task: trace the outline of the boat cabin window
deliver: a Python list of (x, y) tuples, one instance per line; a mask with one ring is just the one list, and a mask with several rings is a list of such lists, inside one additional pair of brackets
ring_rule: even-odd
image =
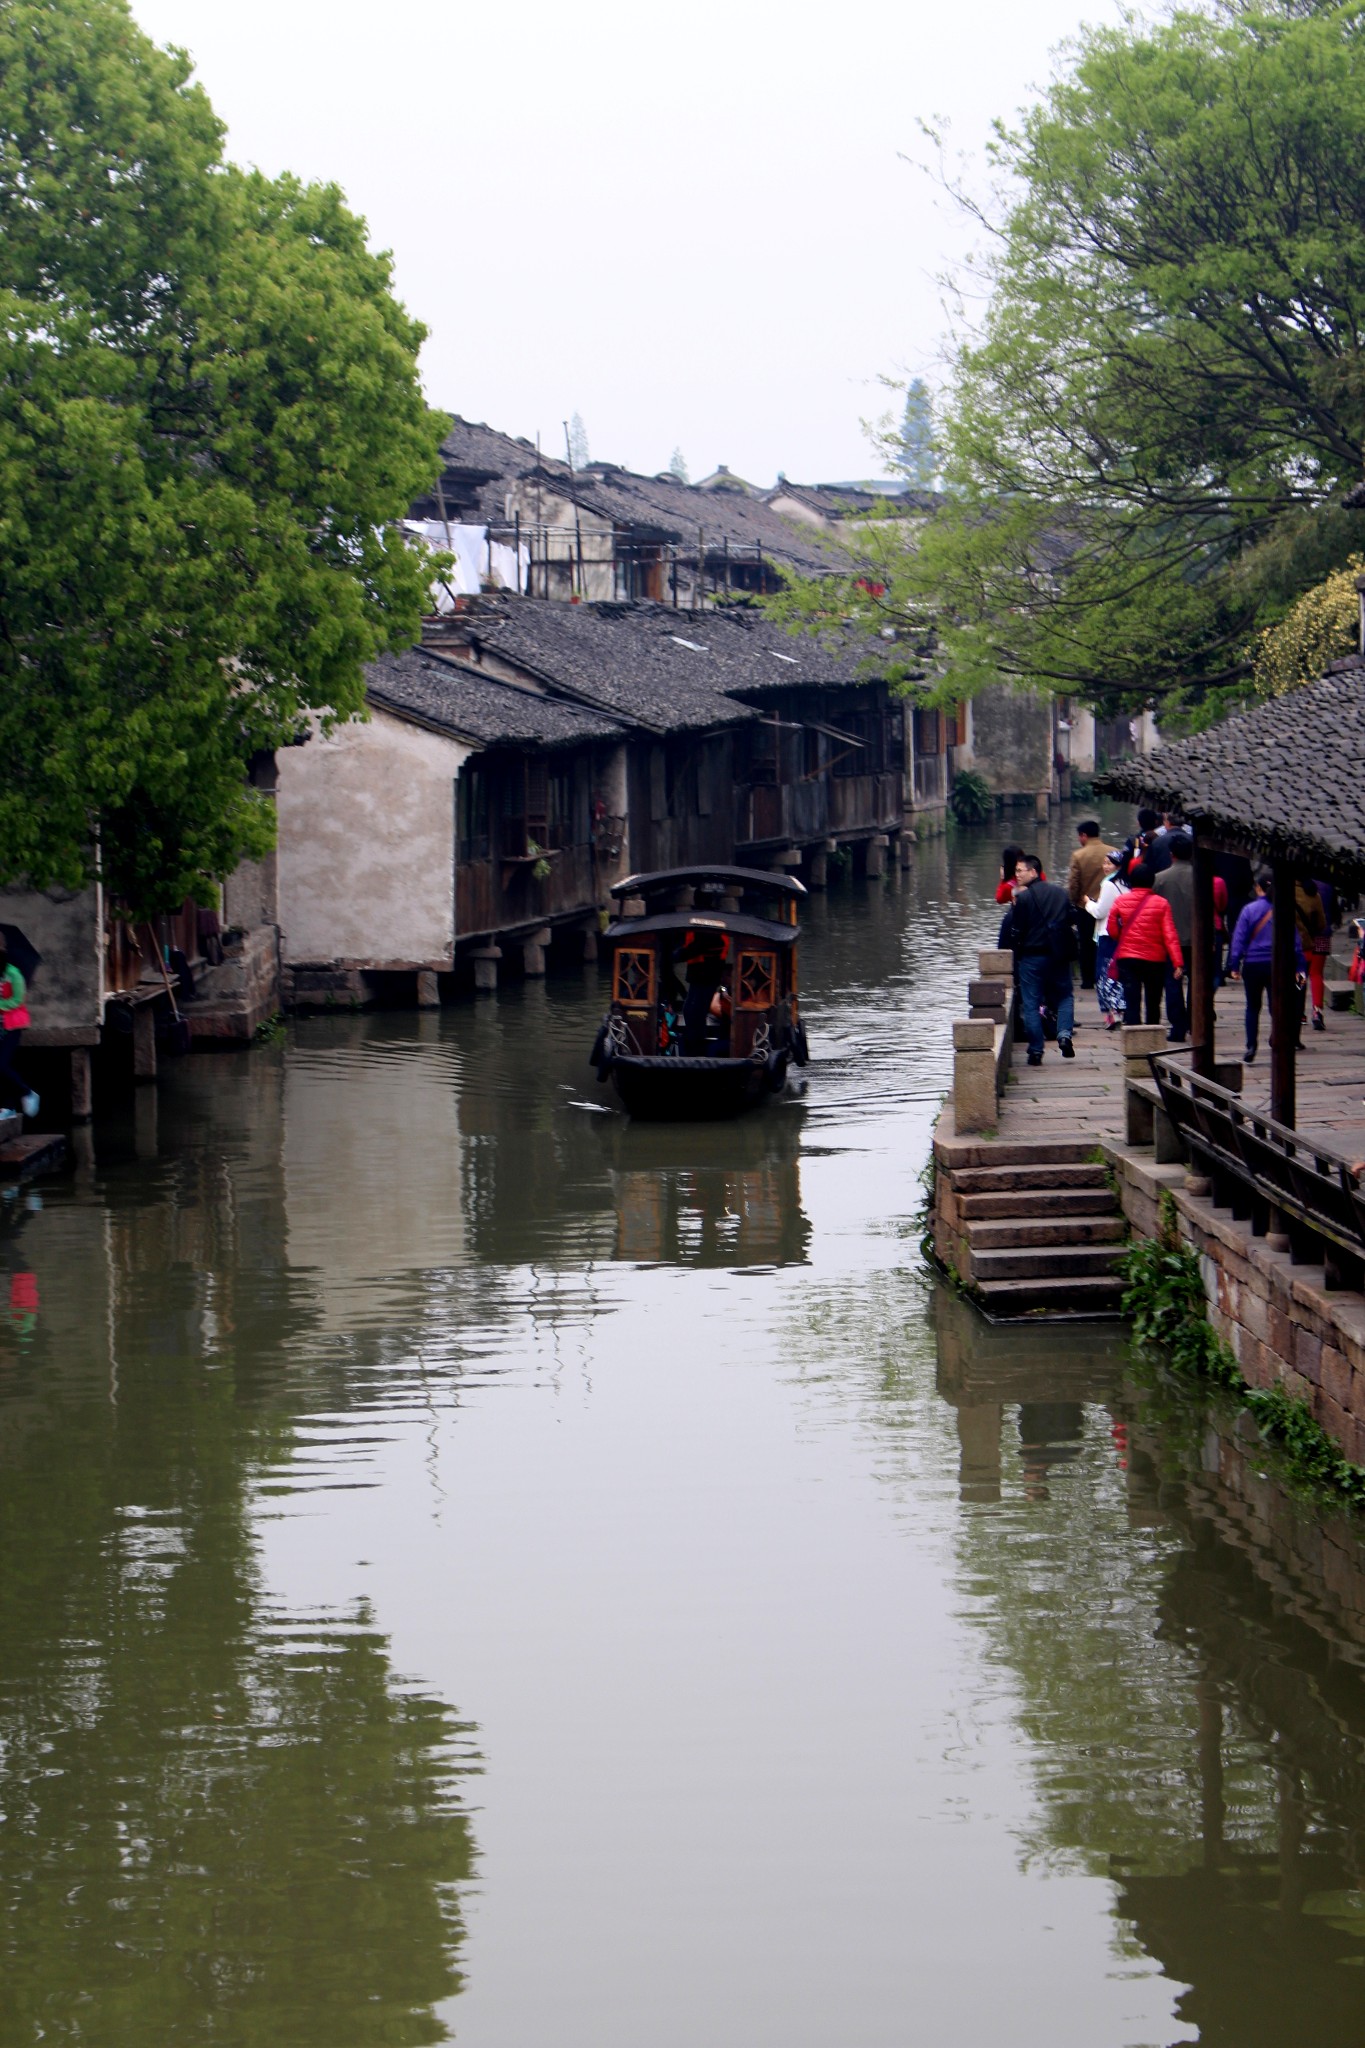
[(739, 954), (737, 970), (738, 1008), (745, 1010), (762, 1010), (772, 1007), (777, 1002), (777, 964), (775, 952), (766, 951), (743, 951)]
[(623, 1006), (640, 1007), (652, 1005), (655, 998), (655, 954), (652, 948), (634, 948), (617, 947), (614, 974), (614, 1000)]

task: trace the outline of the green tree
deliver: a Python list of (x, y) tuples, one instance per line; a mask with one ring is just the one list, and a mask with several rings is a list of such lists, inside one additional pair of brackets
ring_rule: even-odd
[(930, 492), (935, 488), (938, 466), (931, 397), (922, 378), (914, 378), (907, 387), (904, 410), (900, 430), (893, 450), (895, 462), (915, 490)]
[(939, 432), (947, 504), (893, 564), (892, 602), (916, 614), (933, 605), (957, 689), (1008, 676), (1119, 703), (1243, 689), (1253, 637), (1359, 546), (1359, 521), (1336, 501), (1361, 475), (1365, 435), (1365, 10), (1359, 1), (1264, 0), (1083, 32), (1058, 80), (1014, 131), (999, 130), (993, 155), (1005, 198), (995, 229), (988, 309), (979, 332), (959, 346)]
[(1361, 608), (1356, 582), (1365, 565), (1365, 557), (1356, 555), (1343, 567), (1303, 594), (1278, 624), (1264, 628), (1251, 649), (1255, 689), (1260, 696), (1276, 695), (1321, 676), (1329, 662), (1357, 651)]
[(566, 427), (566, 447), (568, 460), (571, 468), (576, 471), (586, 467), (590, 459), (590, 451), (587, 433), (581, 414), (575, 412)]
[(690, 479), (687, 464), (680, 446), (674, 448), (668, 467), (670, 474), (684, 484), (690, 483)]
[(94, 869), (140, 913), (180, 901), (272, 841), (271, 808), (246, 785), (250, 756), (290, 738), (310, 710), (344, 718), (363, 706), (363, 663), (416, 637), (430, 569), (386, 528), (434, 477), (443, 422), (424, 405), (414, 369), (423, 331), (392, 298), (389, 259), (372, 253), (337, 188), (240, 171), (222, 161), (223, 132), (182, 51), (160, 51), (134, 26), (123, 0), (0, 0), (0, 730), (0, 874), (75, 884)]

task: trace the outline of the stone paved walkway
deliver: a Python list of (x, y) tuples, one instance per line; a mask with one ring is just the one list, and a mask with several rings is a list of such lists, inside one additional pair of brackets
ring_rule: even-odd
[[(1041, 1068), (1028, 1068), (1022, 1043), (1016, 1045), (1010, 1081), (1001, 1100), (998, 1127), (1000, 1139), (1018, 1140), (1083, 1133), (1121, 1141), (1125, 1125), (1120, 1033), (1105, 1031), (1093, 991), (1076, 991), (1076, 1059), (1063, 1062), (1055, 1045), (1048, 1045)], [(1365, 1016), (1328, 1009), (1322, 1034), (1306, 1026), (1298, 1067), (1298, 1128), (1326, 1150), (1353, 1162), (1365, 1159)], [(1220, 1059), (1239, 1059), (1244, 1046), (1244, 998), (1240, 984), (1226, 984), (1216, 998), (1217, 1044)], [(1270, 1073), (1267, 1022), (1264, 1016), (1258, 1062), (1244, 1070), (1243, 1099), (1248, 1106), (1270, 1113)], [(1344, 974), (1343, 963), (1333, 963), (1332, 972)]]

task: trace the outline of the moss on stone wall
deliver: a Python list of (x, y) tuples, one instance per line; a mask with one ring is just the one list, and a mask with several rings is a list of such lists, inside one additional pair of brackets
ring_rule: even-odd
[(1119, 1261), (1125, 1284), (1123, 1310), (1131, 1319), (1137, 1344), (1160, 1353), (1175, 1373), (1224, 1391), (1253, 1418), (1264, 1441), (1276, 1452), (1289, 1476), (1321, 1498), (1365, 1510), (1365, 1469), (1350, 1462), (1304, 1402), (1279, 1386), (1256, 1390), (1248, 1385), (1231, 1350), (1211, 1325), (1198, 1254), (1180, 1240), (1174, 1203), (1168, 1190), (1162, 1196), (1159, 1236), (1134, 1239)]

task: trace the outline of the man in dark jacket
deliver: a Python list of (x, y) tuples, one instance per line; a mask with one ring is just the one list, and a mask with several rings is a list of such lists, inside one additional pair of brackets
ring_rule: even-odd
[(1065, 889), (1042, 880), (1038, 857), (1026, 854), (1016, 862), (1014, 899), (1003, 930), (1004, 943), (1014, 950), (1024, 1026), (1028, 1044), (1028, 1064), (1033, 1067), (1042, 1063), (1045, 1040), (1043, 1007), (1056, 1011), (1059, 1049), (1063, 1058), (1073, 1058), (1074, 999), (1071, 965), (1076, 949), (1072, 907)]
[[(1193, 937), (1194, 875), (1192, 863), (1193, 841), (1185, 832), (1173, 831), (1168, 835), (1169, 865), (1158, 874), (1153, 885), (1154, 893), (1169, 902), (1182, 953), (1187, 966), (1192, 957)], [(1168, 965), (1165, 991), (1170, 1043), (1182, 1043), (1188, 1038), (1189, 1022), (1184, 971), (1179, 975)]]

